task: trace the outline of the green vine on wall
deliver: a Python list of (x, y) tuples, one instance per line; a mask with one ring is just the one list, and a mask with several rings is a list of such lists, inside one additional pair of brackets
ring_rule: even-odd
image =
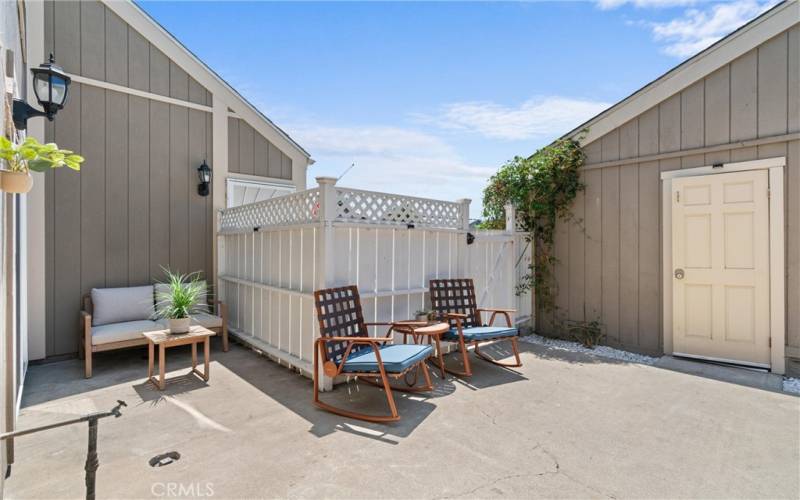
[(517, 286), (517, 295), (532, 289), (535, 293), (537, 308), (543, 311), (553, 311), (555, 307), (555, 288), (553, 268), (557, 261), (552, 252), (556, 225), (559, 219), (566, 222), (575, 221), (571, 209), (576, 195), (585, 188), (580, 179), (580, 170), (585, 162), (585, 155), (578, 143), (576, 139), (559, 139), (526, 158), (518, 156), (506, 163), (490, 180), (484, 191), (484, 228), (503, 228), (505, 221), (504, 205), (511, 203), (516, 207), (518, 223), (528, 235), (527, 240), (534, 248), (531, 268)]

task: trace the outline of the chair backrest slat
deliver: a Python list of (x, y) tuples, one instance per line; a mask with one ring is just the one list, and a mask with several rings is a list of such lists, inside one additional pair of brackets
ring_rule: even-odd
[[(320, 335), (324, 337), (365, 337), (369, 335), (363, 316), (358, 290), (356, 286), (340, 287), (314, 291), (317, 316), (319, 323)], [(343, 361), (343, 357), (347, 346), (347, 342), (327, 342), (324, 349), (325, 361), (331, 361), (338, 365)], [(370, 348), (367, 344), (355, 344), (351, 350), (351, 354)]]
[[(439, 315), (450, 313), (466, 314), (467, 318), (463, 320), (462, 325), (468, 327), (481, 326), (480, 317), (477, 310), (476, 298), (473, 279), (435, 279), (429, 281), (430, 298), (433, 311)], [(456, 320), (449, 320), (451, 327), (456, 327)]]

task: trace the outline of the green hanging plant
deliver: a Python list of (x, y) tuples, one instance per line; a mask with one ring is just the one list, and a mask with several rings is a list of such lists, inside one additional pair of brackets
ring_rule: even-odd
[(538, 308), (543, 311), (553, 311), (555, 290), (553, 268), (557, 261), (552, 252), (556, 225), (559, 219), (566, 222), (575, 221), (571, 210), (575, 197), (585, 187), (580, 178), (580, 170), (585, 163), (585, 155), (577, 139), (559, 139), (526, 158), (517, 156), (508, 162), (492, 177), (484, 190), (483, 213), (486, 220), (481, 227), (492, 229), (504, 228), (505, 218), (504, 206), (509, 202), (516, 207), (518, 223), (527, 234), (526, 239), (529, 244), (533, 244), (534, 254), (529, 271), (517, 284), (516, 291), (518, 295), (530, 290), (534, 291)]
[(33, 137), (27, 137), (21, 144), (17, 145), (4, 136), (0, 136), (0, 159), (5, 160), (7, 170), (13, 172), (27, 173), (28, 171), (43, 172), (52, 168), (59, 168), (65, 166), (74, 170), (79, 171), (84, 158), (70, 150), (59, 149), (58, 145), (54, 143), (41, 144)]

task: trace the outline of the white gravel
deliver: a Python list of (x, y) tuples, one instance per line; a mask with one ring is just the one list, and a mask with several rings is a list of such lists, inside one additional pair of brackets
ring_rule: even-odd
[(576, 342), (564, 340), (547, 338), (532, 333), (531, 335), (519, 337), (521, 341), (544, 346), (549, 348), (581, 353), (630, 362), (651, 365), (657, 360), (657, 358), (621, 350), (605, 346), (598, 346), (593, 349), (590, 349)]
[[(549, 338), (534, 334), (525, 336), (521, 336), (520, 340), (528, 343), (540, 345), (553, 349), (581, 353), (630, 362), (650, 365), (654, 364), (658, 358), (625, 351), (605, 346), (598, 346), (593, 349), (586, 348), (579, 343), (571, 341)], [(783, 391), (789, 393), (800, 395), (800, 378), (783, 377)]]
[(786, 392), (800, 395), (800, 378), (795, 378), (785, 377), (783, 380), (783, 391)]

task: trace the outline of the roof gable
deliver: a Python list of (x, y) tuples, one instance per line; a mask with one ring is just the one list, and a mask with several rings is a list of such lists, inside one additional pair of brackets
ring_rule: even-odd
[(213, 70), (202, 61), (154, 19), (132, 1), (99, 0), (141, 34), (185, 71), (211, 92), (215, 99), (221, 99), (227, 109), (248, 122), (263, 135), (296, 151), (311, 163), (313, 163), (309, 153), (237, 91)]

